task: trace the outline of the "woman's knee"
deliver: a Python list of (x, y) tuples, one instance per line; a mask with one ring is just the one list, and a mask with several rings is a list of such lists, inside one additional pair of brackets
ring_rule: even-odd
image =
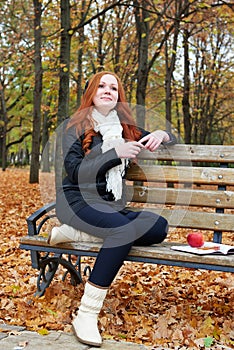
[(157, 232), (168, 232), (168, 222), (166, 218), (150, 211), (145, 211), (139, 214), (136, 221), (135, 220), (136, 229), (144, 228), (143, 232), (145, 233), (150, 231)]
[(156, 214), (149, 212), (148, 212), (144, 218), (148, 217), (148, 225), (147, 229), (143, 231), (134, 244), (139, 245), (150, 245), (160, 243), (164, 241), (167, 236), (169, 227), (168, 222), (165, 218)]
[(162, 243), (160, 242), (164, 241), (167, 236), (169, 228), (169, 225), (167, 219), (161, 216), (158, 216), (157, 221), (155, 223), (154, 227), (152, 229), (156, 234), (158, 241), (158, 243)]
[(166, 239), (169, 229), (169, 225), (167, 220), (163, 217), (162, 216), (163, 221), (162, 219), (162, 231), (161, 236), (161, 240), (160, 244), (162, 242)]

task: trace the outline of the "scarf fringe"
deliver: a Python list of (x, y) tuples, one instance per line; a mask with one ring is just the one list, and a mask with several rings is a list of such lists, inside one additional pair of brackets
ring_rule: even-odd
[[(94, 109), (92, 113), (92, 118), (94, 122), (94, 130), (101, 133), (103, 140), (102, 151), (103, 153), (116, 146), (125, 142), (125, 141), (122, 137), (122, 127), (116, 110), (112, 110), (107, 116), (104, 116), (95, 109)], [(116, 201), (122, 198), (122, 177), (124, 174), (126, 165), (128, 161), (122, 158), (122, 164), (114, 167), (108, 171), (107, 171), (106, 175), (107, 187), (107, 191), (112, 192)]]

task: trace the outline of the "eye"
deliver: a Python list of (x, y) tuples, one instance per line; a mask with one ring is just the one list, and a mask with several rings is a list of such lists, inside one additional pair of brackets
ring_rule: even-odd
[(104, 84), (100, 83), (98, 87), (101, 88), (105, 87), (104, 86)]
[(114, 87), (113, 85), (112, 89), (113, 91), (117, 91), (117, 87)]

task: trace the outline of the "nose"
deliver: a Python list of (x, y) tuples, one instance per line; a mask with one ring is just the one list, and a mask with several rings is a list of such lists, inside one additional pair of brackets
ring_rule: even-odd
[(110, 94), (110, 88), (107, 84), (105, 87), (105, 91), (103, 92)]

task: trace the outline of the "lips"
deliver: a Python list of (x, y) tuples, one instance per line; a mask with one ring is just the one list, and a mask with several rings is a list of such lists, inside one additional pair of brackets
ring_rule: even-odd
[(105, 96), (100, 99), (105, 100), (111, 101), (113, 100), (109, 97)]

